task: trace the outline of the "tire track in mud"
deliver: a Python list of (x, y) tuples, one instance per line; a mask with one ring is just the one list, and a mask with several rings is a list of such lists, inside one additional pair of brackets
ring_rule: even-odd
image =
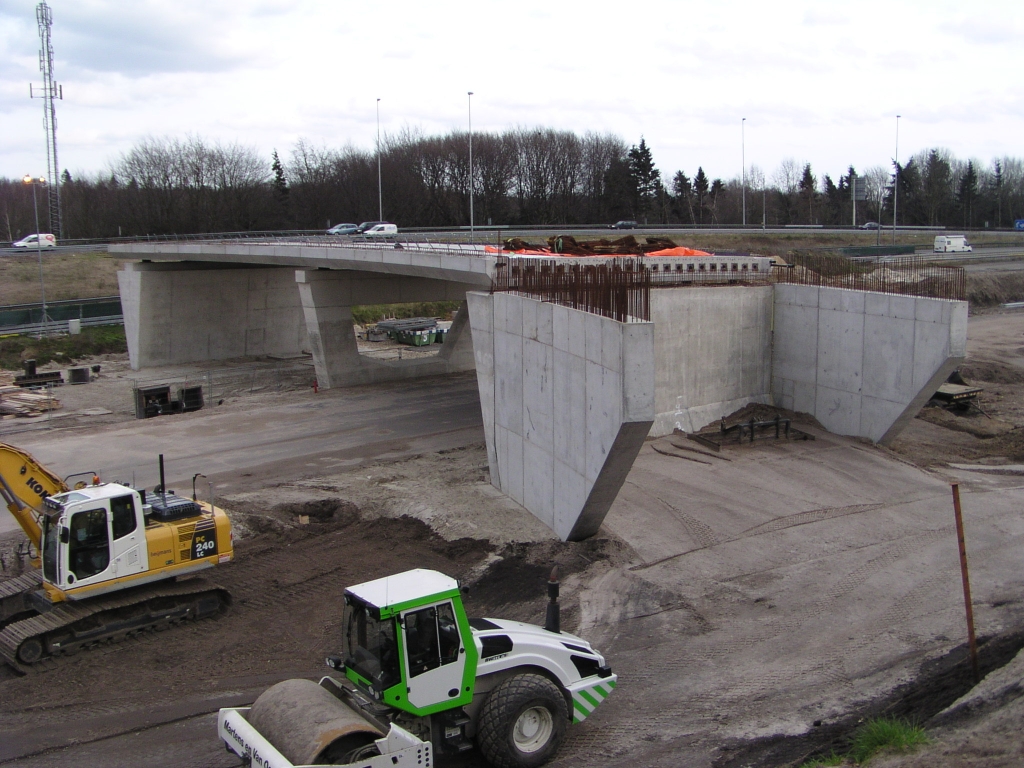
[(687, 532), (699, 545), (699, 549), (711, 547), (721, 542), (718, 536), (710, 526), (679, 508), (644, 486), (627, 479), (626, 483), (645, 495), (655, 500), (669, 510), (683, 525)]

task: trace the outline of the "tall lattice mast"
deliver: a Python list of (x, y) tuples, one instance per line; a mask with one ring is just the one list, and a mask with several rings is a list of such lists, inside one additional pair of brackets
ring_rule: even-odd
[(50, 7), (44, 2), (40, 2), (36, 8), (36, 15), (41, 45), (39, 58), (40, 62), (39, 66), (43, 79), (42, 92), (37, 92), (30, 83), (30, 97), (44, 99), (44, 117), (43, 122), (47, 144), (47, 186), (49, 221), (49, 231), (59, 238), (64, 237), (60, 195), (60, 172), (57, 153), (55, 100), (62, 99), (62, 88), (53, 80), (53, 49), (51, 41), (52, 13)]

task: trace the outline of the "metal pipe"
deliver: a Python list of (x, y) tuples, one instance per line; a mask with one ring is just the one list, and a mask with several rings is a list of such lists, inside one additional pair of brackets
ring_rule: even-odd
[(955, 483), (951, 485), (953, 498), (956, 529), (958, 542), (963, 591), (967, 623), (969, 648), (975, 683), (981, 682), (974, 622), (964, 530), (959, 490), (959, 485)]

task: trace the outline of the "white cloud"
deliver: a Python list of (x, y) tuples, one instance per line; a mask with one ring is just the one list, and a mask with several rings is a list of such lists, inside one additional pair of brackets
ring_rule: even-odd
[[(344, 4), (328, 0), (178, 1), (51, 0), (57, 78), (65, 87), (58, 113), (62, 165), (75, 170), (97, 171), (143, 136), (196, 134), (216, 141), (239, 142), (286, 154), (298, 136), (333, 145), (373, 146), (376, 98), (380, 98), (382, 128), (391, 134), (413, 125), (428, 133), (466, 127), (467, 90), (473, 90), (474, 129), (498, 130), (519, 125), (617, 133), (632, 144), (644, 134), (665, 177), (702, 166), (709, 175), (729, 178), (740, 171), (740, 119), (746, 117), (746, 158), (770, 173), (785, 156), (807, 157), (818, 175), (887, 163), (894, 152), (895, 114), (901, 114), (901, 156), (938, 144), (962, 156), (1023, 155), (1024, 103), (1015, 79), (1024, 61), (1018, 45), (1024, 18), (1019, 2), (980, 0), (966, 10), (960, 3), (865, 0), (853, 8), (800, 0), (778, 3), (641, 0), (626, 7), (609, 3), (475, 0)], [(38, 80), (34, 0), (0, 0), (0, 175), (13, 176), (45, 162), (39, 103), (28, 101), (28, 82)]]

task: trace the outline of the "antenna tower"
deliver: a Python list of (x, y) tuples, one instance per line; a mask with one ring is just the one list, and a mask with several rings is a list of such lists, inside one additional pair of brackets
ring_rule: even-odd
[(40, 2), (36, 8), (36, 15), (41, 45), (39, 57), (43, 83), (41, 90), (36, 90), (30, 83), (30, 97), (44, 99), (44, 117), (43, 122), (47, 144), (47, 187), (49, 222), (49, 231), (59, 238), (64, 237), (60, 196), (60, 172), (57, 153), (55, 100), (62, 99), (62, 87), (53, 81), (53, 61), (54, 57), (51, 39), (52, 13), (46, 2)]

